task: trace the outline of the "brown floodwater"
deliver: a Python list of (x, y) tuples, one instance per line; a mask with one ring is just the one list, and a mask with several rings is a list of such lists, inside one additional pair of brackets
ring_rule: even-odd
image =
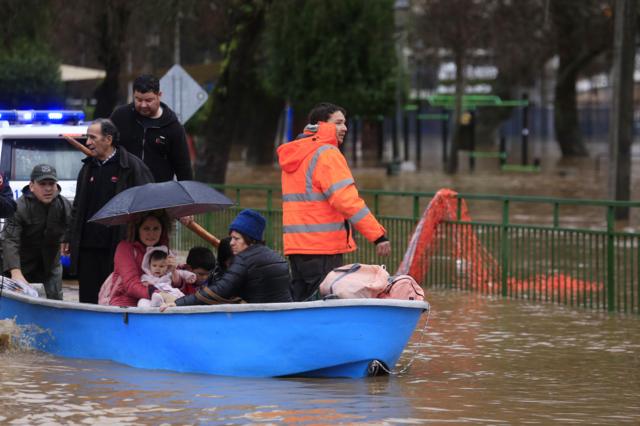
[[(433, 308), (427, 325), (424, 316), (396, 369), (401, 374), (365, 379), (259, 379), (231, 378), (136, 369), (109, 362), (67, 359), (23, 349), (12, 349), (0, 354), (0, 423), (5, 424), (390, 424), (639, 424), (640, 417), (640, 318), (597, 313), (556, 306), (477, 296), (471, 293), (438, 291), (427, 294)], [(10, 325), (0, 322), (5, 332)]]

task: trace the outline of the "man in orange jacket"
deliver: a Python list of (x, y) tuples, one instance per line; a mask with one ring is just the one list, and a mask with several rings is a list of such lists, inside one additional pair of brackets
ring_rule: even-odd
[(309, 124), (298, 138), (278, 148), (279, 162), (282, 170), (283, 224), (284, 252), (289, 257), (292, 273), (292, 296), (295, 301), (312, 299), (320, 283), (331, 270), (343, 265), (343, 254), (357, 250), (352, 231), (353, 226), (370, 241), (376, 245), (377, 254), (381, 256), (389, 255), (391, 247), (384, 228), (375, 218), (359, 195), (351, 172), (344, 157), (338, 147), (343, 142), (347, 131), (345, 109), (329, 103), (320, 103), (309, 112)]

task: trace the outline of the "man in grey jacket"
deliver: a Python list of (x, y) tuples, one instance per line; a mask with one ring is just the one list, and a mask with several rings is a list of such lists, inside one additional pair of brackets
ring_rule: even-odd
[(23, 195), (18, 199), (16, 212), (13, 217), (9, 218), (1, 234), (3, 253), (3, 271), (8, 272), (12, 279), (25, 283), (43, 283), (48, 299), (62, 300), (62, 267), (60, 263), (60, 244), (71, 219), (71, 203), (60, 194), (55, 167), (45, 164), (41, 164), (34, 167), (31, 174), (29, 185), (23, 189)]

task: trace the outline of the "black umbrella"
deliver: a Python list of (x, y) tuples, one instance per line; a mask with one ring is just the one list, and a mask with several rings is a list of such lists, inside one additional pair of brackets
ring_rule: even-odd
[(230, 199), (216, 190), (203, 183), (194, 181), (169, 181), (158, 183), (151, 183), (130, 188), (116, 195), (88, 220), (91, 222), (95, 222), (107, 225), (116, 225), (128, 223), (135, 220), (142, 213), (161, 209), (165, 209), (170, 216), (176, 218), (224, 209), (235, 204)]

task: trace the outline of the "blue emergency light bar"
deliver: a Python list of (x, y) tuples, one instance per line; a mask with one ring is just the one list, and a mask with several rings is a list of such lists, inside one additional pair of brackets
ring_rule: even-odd
[(50, 123), (54, 124), (69, 123), (76, 123), (84, 121), (85, 116), (84, 112), (79, 110), (0, 110), (0, 121), (7, 121), (11, 123), (29, 124), (34, 123)]

